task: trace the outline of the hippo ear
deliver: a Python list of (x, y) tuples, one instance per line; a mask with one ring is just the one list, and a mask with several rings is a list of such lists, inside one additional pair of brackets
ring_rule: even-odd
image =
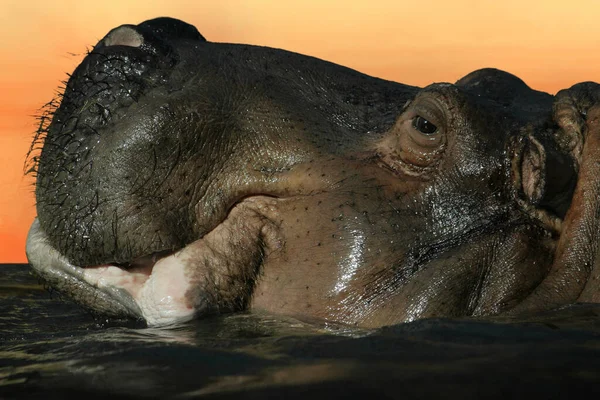
[(521, 159), (520, 166), (521, 188), (526, 199), (530, 204), (537, 205), (544, 196), (544, 189), (546, 185), (546, 151), (540, 142), (531, 135), (528, 135), (526, 140)]
[(555, 232), (560, 232), (561, 223), (570, 205), (575, 187), (577, 172), (569, 154), (559, 148), (556, 142), (547, 137), (535, 137), (530, 133), (517, 139), (513, 148), (512, 165), (512, 177), (518, 203), (523, 211), (539, 221), (549, 229)]
[(538, 220), (542, 225), (554, 232), (560, 232), (561, 220), (551, 213), (548, 213), (540, 204), (543, 200), (545, 194), (546, 180), (546, 152), (542, 144), (530, 134), (516, 140), (513, 147), (512, 168), (512, 179), (517, 197), (516, 199), (517, 203), (524, 212), (534, 219)]

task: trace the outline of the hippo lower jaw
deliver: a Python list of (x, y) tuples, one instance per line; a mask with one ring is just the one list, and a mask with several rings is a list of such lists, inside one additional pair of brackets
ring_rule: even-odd
[[(121, 318), (125, 317), (145, 320), (148, 326), (158, 327), (173, 326), (193, 319), (197, 313), (211, 313), (211, 306), (217, 305), (227, 309), (228, 297), (238, 297), (235, 289), (228, 293), (220, 293), (220, 278), (207, 270), (213, 269), (227, 273), (230, 269), (249, 269), (249, 277), (255, 275), (264, 260), (267, 249), (281, 246), (268, 214), (273, 212), (276, 199), (258, 196), (245, 199), (234, 207), (224, 221), (203, 237), (174, 252), (162, 252), (136, 259), (126, 265), (122, 263), (105, 264), (81, 268), (74, 265), (54, 247), (50, 243), (37, 218), (32, 224), (27, 239), (26, 252), (31, 265), (42, 278), (58, 290), (72, 291), (77, 286), (79, 295), (73, 300), (105, 315)], [(228, 249), (232, 246), (246, 249), (234, 259), (228, 255)]]
[(137, 318), (141, 317), (141, 311), (132, 296), (123, 290), (118, 289), (112, 290), (99, 290), (87, 282), (84, 277), (85, 270), (72, 264), (56, 249), (49, 243), (46, 233), (42, 230), (37, 217), (32, 224), (29, 231), (26, 244), (26, 253), (30, 264), (43, 280), (51, 286), (55, 286), (59, 289), (69, 287), (79, 287), (81, 295), (77, 297), (84, 303), (92, 292), (95, 296), (95, 308), (110, 315), (127, 316)]

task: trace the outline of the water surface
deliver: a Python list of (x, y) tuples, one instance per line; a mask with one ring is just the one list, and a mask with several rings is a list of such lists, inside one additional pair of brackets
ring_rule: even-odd
[(369, 331), (266, 315), (246, 313), (194, 321), (175, 329), (148, 329), (133, 323), (106, 321), (44, 289), (25, 265), (0, 265), (0, 398), (63, 398), (83, 395), (85, 400), (100, 398), (308, 398), (312, 396), (338, 398), (486, 398), (560, 398), (600, 393), (600, 307), (596, 305), (579, 305), (523, 320), (500, 318), (485, 321), (472, 319), (431, 319)]

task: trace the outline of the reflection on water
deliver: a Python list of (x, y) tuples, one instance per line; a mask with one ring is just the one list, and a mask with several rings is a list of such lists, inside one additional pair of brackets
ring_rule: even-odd
[(572, 396), (600, 390), (600, 311), (597, 305), (578, 306), (523, 321), (496, 318), (495, 322), (471, 320), (429, 320), (368, 331), (330, 324), (312, 323), (289, 318), (247, 313), (194, 321), (173, 329), (147, 329), (132, 323), (116, 323), (99, 320), (77, 306), (49, 294), (29, 273), (27, 266), (0, 265), (0, 398), (63, 398), (77, 394), (87, 398), (194, 397), (240, 398), (304, 398), (319, 394), (337, 398), (373, 396), (398, 398), (471, 396), (485, 393), (487, 397), (518, 397), (532, 392), (552, 398), (564, 393)]

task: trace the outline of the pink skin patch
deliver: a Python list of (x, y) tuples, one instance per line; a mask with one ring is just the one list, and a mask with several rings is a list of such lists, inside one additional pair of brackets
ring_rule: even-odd
[(194, 317), (194, 308), (186, 302), (185, 294), (191, 286), (191, 282), (186, 276), (186, 262), (189, 251), (194, 250), (200, 245), (201, 239), (187, 246), (183, 249), (171, 255), (158, 260), (153, 266), (137, 267), (130, 270), (125, 270), (112, 265), (105, 265), (96, 267), (86, 268), (83, 273), (84, 280), (90, 284), (100, 289), (114, 287), (125, 290), (133, 297), (140, 309), (143, 317), (149, 326), (165, 326), (178, 324), (190, 320)]

